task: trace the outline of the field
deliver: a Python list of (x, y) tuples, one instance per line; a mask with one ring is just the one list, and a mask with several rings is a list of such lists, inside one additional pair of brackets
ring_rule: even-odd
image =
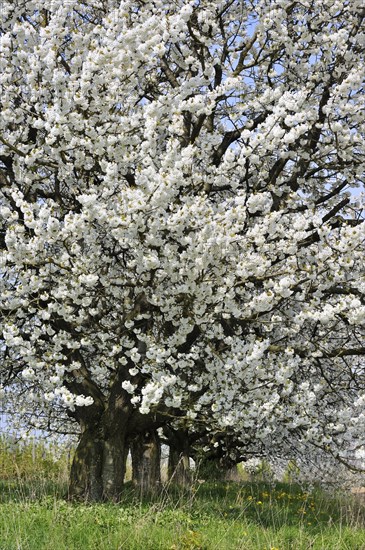
[(290, 549), (365, 550), (365, 504), (347, 494), (326, 491), (316, 488), (310, 490), (293, 483), (238, 482), (219, 482), (196, 480), (189, 489), (163, 488), (155, 495), (142, 498), (127, 484), (123, 501), (117, 504), (80, 504), (68, 502), (64, 497), (66, 493), (64, 470), (56, 467), (45, 470), (48, 458), (43, 456), (34, 461), (34, 472), (27, 467), (33, 461), (11, 462), (17, 466), (6, 470), (6, 461), (2, 463), (4, 476), (0, 483), (0, 550), (214, 550), (285, 550)]
[(70, 503), (62, 498), (63, 488), (46, 481), (20, 482), (1, 482), (0, 527), (0, 550), (116, 550), (120, 549), (181, 550), (235, 549), (250, 550), (318, 549), (333, 550), (338, 549), (365, 550), (365, 508), (349, 497), (329, 495), (319, 490), (308, 492), (296, 485), (255, 483), (201, 483), (186, 491), (170, 489), (150, 498), (141, 499), (127, 487), (124, 500), (118, 504), (100, 504), (86, 505)]

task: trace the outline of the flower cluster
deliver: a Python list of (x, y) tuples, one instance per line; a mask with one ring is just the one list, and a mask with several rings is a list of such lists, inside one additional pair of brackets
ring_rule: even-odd
[(249, 3), (212, 0), (171, 2), (126, 0), (106, 3), (55, 0), (41, 7), (4, 0), (1, 34), (0, 221), (1, 396), (10, 409), (18, 402), (25, 418), (87, 419), (86, 408), (98, 419), (104, 411), (147, 415), (159, 410), (188, 424), (191, 428), (230, 433), (244, 445), (275, 446), (278, 450), (312, 443), (342, 455), (351, 440), (364, 446), (364, 332), (365, 314), (364, 241), (361, 185), (365, 168), (363, 100), (364, 58), (361, 6), (357, 0), (341, 1), (324, 0), (314, 4), (259, 0)]

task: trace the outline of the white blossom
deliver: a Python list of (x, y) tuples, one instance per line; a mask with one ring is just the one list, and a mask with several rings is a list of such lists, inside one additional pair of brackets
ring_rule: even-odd
[(207, 432), (210, 437), (221, 432), (237, 442), (237, 453), (270, 447), (279, 453), (314, 447), (342, 457), (350, 441), (364, 447), (363, 387), (364, 369), (364, 196), (362, 192), (364, 168), (364, 73), (362, 18), (358, 0), (297, 3), (292, 10), (281, 0), (250, 3), (211, 1), (172, 3), (123, 1), (100, 4), (53, 1), (42, 7), (3, 0), (1, 29), (0, 218), (1, 400), (5, 411), (17, 411), (21, 431), (27, 423), (44, 427), (87, 423), (86, 405), (94, 418), (122, 422), (126, 438), (140, 412), (146, 425), (154, 418), (174, 419), (174, 427)]

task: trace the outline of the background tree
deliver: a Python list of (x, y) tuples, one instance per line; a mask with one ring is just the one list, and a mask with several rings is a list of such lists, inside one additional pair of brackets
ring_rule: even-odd
[(364, 176), (364, 10), (359, 0), (311, 2), (277, 1), (96, 1), (6, 2), (2, 4), (1, 45), (1, 119), (0, 123), (1, 225), (2, 396), (8, 407), (21, 410), (24, 422), (51, 427), (68, 419), (80, 426), (80, 438), (71, 475), (70, 495), (94, 499), (117, 498), (122, 490), (127, 450), (132, 440), (182, 418), (193, 430), (234, 431), (241, 444), (280, 450), (307, 445), (322, 448), (344, 461), (349, 444), (364, 445), (364, 306), (363, 229), (360, 190)]

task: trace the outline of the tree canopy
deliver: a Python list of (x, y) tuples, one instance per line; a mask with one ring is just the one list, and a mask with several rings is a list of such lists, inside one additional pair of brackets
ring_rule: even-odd
[[(114, 497), (121, 490), (124, 453), (131, 436), (165, 426), (186, 427), (193, 432), (230, 433), (244, 453), (245, 447), (288, 450), (306, 445), (323, 449), (344, 461), (348, 450), (365, 444), (364, 241), (362, 194), (365, 162), (364, 139), (364, 9), (360, 0), (229, 0), (155, 1), (123, 0), (29, 2), (3, 0), (0, 37), (1, 89), (0, 149), (1, 343), (1, 393), (5, 409), (18, 411), (25, 424), (57, 430), (70, 421), (80, 425), (80, 452), (88, 465), (76, 473), (80, 492)], [(224, 445), (212, 435), (207, 444)]]

